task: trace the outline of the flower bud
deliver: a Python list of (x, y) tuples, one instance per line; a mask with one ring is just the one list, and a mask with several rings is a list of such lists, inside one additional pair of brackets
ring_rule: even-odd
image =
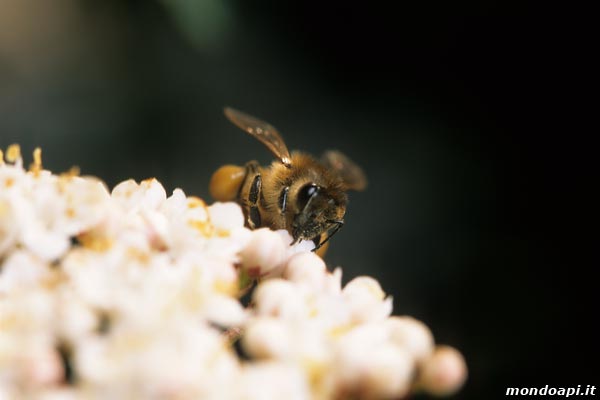
[(431, 357), (425, 360), (420, 372), (420, 383), (424, 390), (431, 394), (438, 396), (447, 396), (452, 394), (459, 390), (464, 383), (467, 377), (467, 369), (465, 361), (462, 355), (455, 349), (449, 346), (438, 346)]
[(242, 306), (236, 299), (222, 295), (214, 295), (209, 298), (205, 307), (206, 313), (205, 315), (208, 320), (218, 325), (224, 327), (239, 326), (246, 320), (246, 315)]
[(17, 250), (10, 255), (3, 263), (1, 271), (0, 282), (0, 294), (20, 289), (37, 284), (45, 278), (50, 276), (50, 270), (44, 262), (30, 253), (23, 250)]
[(371, 321), (379, 321), (383, 320), (391, 314), (392, 308), (392, 303), (391, 298), (385, 299), (385, 294), (376, 280), (370, 277), (362, 276), (354, 279), (345, 286), (342, 292), (345, 300), (349, 306), (354, 321), (359, 323)]
[(91, 308), (86, 305), (81, 299), (71, 293), (73, 292), (66, 292), (61, 299), (58, 317), (60, 332), (65, 338), (73, 340), (83, 337), (93, 331), (98, 325), (97, 317)]
[(386, 333), (381, 324), (368, 324), (354, 329), (342, 337), (337, 348), (336, 363), (339, 367), (336, 371), (338, 391), (342, 393), (350, 393), (361, 398), (400, 398), (409, 390), (414, 366), (414, 362), (410, 354), (400, 347), (392, 343), (386, 342)]
[(150, 178), (142, 181), (139, 186), (142, 193), (142, 197), (141, 204), (145, 207), (152, 209), (157, 209), (166, 199), (166, 192), (164, 188), (160, 182), (154, 178)]
[(240, 228), (244, 226), (244, 217), (241, 208), (235, 203), (231, 202), (223, 203), (217, 202), (208, 207), (209, 214), (212, 225), (214, 226), (218, 233), (223, 233), (228, 232), (236, 228)]
[(290, 318), (304, 318), (307, 314), (307, 308), (302, 297), (297, 288), (293, 283), (278, 278), (265, 281), (258, 285), (254, 293), (253, 298), (256, 305), (256, 312), (262, 316), (270, 316), (287, 319)]
[(434, 342), (431, 332), (425, 324), (411, 317), (407, 317), (391, 316), (384, 323), (389, 331), (391, 341), (402, 347), (419, 363), (432, 354)]
[(317, 255), (311, 252), (304, 252), (292, 256), (288, 262), (284, 271), (284, 278), (295, 283), (307, 286), (315, 290), (319, 290), (323, 287), (326, 275), (326, 267), (324, 261)]
[(259, 318), (250, 323), (247, 327), (244, 335), (242, 339), (242, 345), (247, 354), (255, 358), (284, 358), (289, 355), (291, 348), (290, 336), (286, 329), (284, 323), (278, 320), (270, 318)]
[(55, 385), (62, 381), (64, 377), (64, 372), (61, 360), (57, 351), (52, 348), (44, 348), (42, 349), (27, 349), (31, 352), (25, 356), (25, 378), (27, 383), (36, 386), (48, 386)]
[(361, 276), (355, 278), (346, 285), (343, 290), (344, 296), (349, 297), (363, 297), (372, 300), (380, 301), (384, 299), (385, 295), (379, 283), (374, 279), (370, 277), (365, 276)]
[(369, 357), (365, 359), (363, 374), (359, 379), (362, 381), (361, 388), (362, 395), (367, 398), (401, 398), (405, 396), (410, 389), (414, 364), (410, 356), (400, 347), (388, 344), (378, 347), (369, 353)]
[(302, 400), (314, 398), (310, 392), (310, 388), (307, 381), (298, 367), (291, 363), (270, 361), (272, 362), (259, 362), (246, 365), (239, 379), (236, 383), (238, 390), (238, 394), (230, 398), (249, 400)]

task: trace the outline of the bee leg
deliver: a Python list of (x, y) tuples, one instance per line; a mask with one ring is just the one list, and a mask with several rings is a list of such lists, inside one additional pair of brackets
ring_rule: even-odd
[[(316, 251), (329, 241), (329, 239), (343, 227), (344, 221), (342, 220), (334, 220), (330, 221), (327, 221), (335, 225), (328, 234), (326, 238), (321, 242), (316, 245), (316, 247), (311, 251)], [(318, 237), (319, 241), (322, 237), (322, 234)]]
[(312, 251), (319, 256), (319, 257), (324, 258), (325, 255), (329, 246), (328, 238), (324, 240), (323, 239), (325, 235), (321, 234), (312, 239), (312, 240), (315, 246), (315, 247)]
[(248, 170), (247, 172), (248, 176), (255, 175), (250, 186), (248, 197), (248, 212), (247, 221), (250, 228), (254, 229), (261, 226), (261, 217), (258, 205), (258, 201), (261, 194), (262, 184), (262, 178), (260, 173), (258, 170), (258, 164), (255, 162), (249, 162), (246, 166)]
[(321, 240), (323, 235), (321, 234), (318, 235), (312, 239), (313, 244), (314, 242), (315, 248), (311, 251), (316, 251), (320, 246)]
[(282, 189), (278, 201), (278, 203), (280, 211), (280, 215), (282, 216), (283, 224), (284, 224), (283, 228), (286, 229), (286, 222), (285, 214), (287, 207), (288, 194), (291, 187), (287, 186)]
[(318, 255), (319, 257), (324, 258), (327, 252), (330, 242), (326, 242), (315, 251), (314, 253)]

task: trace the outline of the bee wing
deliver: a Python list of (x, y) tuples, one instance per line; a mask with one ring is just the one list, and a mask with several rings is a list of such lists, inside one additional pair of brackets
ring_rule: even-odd
[(224, 112), (225, 116), (235, 125), (260, 141), (285, 165), (289, 167), (291, 163), (290, 155), (286, 145), (279, 133), (273, 126), (266, 122), (235, 109), (229, 107), (225, 107)]
[(325, 152), (322, 156), (321, 161), (324, 165), (337, 173), (341, 178), (347, 188), (352, 190), (361, 191), (365, 189), (367, 185), (367, 179), (365, 174), (361, 168), (342, 153), (336, 150), (331, 150)]

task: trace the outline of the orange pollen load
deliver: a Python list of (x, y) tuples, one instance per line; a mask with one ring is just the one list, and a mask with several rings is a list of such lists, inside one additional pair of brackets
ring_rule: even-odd
[(209, 188), (209, 192), (214, 199), (218, 201), (230, 201), (235, 199), (245, 176), (245, 168), (243, 167), (232, 165), (224, 165), (217, 170), (213, 175), (210, 181)]

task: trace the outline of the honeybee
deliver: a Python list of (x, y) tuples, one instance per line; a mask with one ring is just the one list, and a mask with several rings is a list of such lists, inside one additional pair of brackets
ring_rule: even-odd
[(315, 244), (315, 250), (321, 248), (344, 224), (344, 216), (346, 211), (348, 190), (363, 191), (368, 183), (362, 169), (339, 151), (326, 151), (319, 161), (308, 154), (294, 151), (290, 154), (284, 141), (277, 130), (270, 124), (240, 111), (230, 108), (224, 108), (224, 114), (232, 123), (264, 144), (276, 158), (270, 166), (262, 167), (255, 161), (249, 161), (245, 166), (225, 165), (219, 168), (212, 176), (209, 188), (211, 196), (218, 201), (237, 201), (242, 207), (247, 226), (252, 229), (260, 227), (268, 227), (272, 229), (286, 229), (293, 238), (293, 244), (303, 240), (312, 240)]

